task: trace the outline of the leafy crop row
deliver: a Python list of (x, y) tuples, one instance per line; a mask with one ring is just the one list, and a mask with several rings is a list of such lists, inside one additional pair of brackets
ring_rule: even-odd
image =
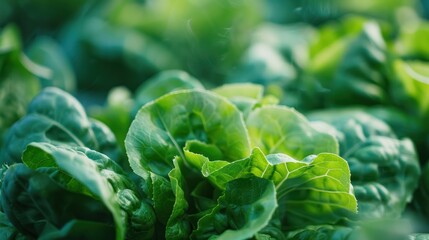
[[(420, 17), (410, 2), (398, 1), (402, 7), (377, 2), (358, 8), (360, 0), (334, 5), (319, 12), (311, 10), (325, 7), (326, 1), (299, 6), (291, 1), (129, 1), (65, 1), (64, 5), (47, 1), (0, 1), (0, 239), (7, 239), (295, 239), (371, 240), (376, 239), (429, 239), (429, 165), (428, 161), (429, 79), (428, 21)], [(355, 15), (345, 15), (356, 7)], [(307, 11), (308, 15), (300, 16), (298, 11)], [(288, 14), (279, 13), (280, 9), (287, 10)], [(58, 10), (46, 15), (47, 10)]]

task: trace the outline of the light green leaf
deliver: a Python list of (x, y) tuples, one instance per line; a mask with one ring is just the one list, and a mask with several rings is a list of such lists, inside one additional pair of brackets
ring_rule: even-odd
[(252, 154), (247, 158), (235, 161), (230, 163), (223, 161), (206, 161), (201, 167), (201, 171), (204, 177), (208, 178), (211, 183), (219, 188), (224, 190), (228, 182), (235, 179), (243, 177), (254, 176), (267, 179), (273, 181), (275, 185), (282, 181), (284, 176), (280, 175), (276, 171), (276, 166), (269, 163), (265, 156), (259, 148), (255, 148), (252, 152)]
[(230, 103), (225, 99), (206, 91), (184, 90), (168, 94), (142, 107), (131, 125), (125, 142), (130, 164), (135, 173), (147, 179), (150, 171), (165, 177), (173, 167), (172, 159), (177, 155), (184, 159), (182, 150), (188, 140), (195, 140), (216, 146), (222, 153), (224, 160), (230, 161), (243, 158), (249, 155), (249, 142), (246, 129), (240, 112)]
[(217, 94), (227, 98), (230, 101), (242, 112), (246, 117), (252, 109), (260, 102), (262, 101), (263, 93), (263, 87), (264, 86), (250, 83), (233, 83), (229, 84), (226, 84), (210, 90)]
[(350, 179), (350, 171), (347, 162), (337, 155), (328, 153), (323, 153), (316, 156), (310, 156), (302, 161), (293, 161), (289, 158), (282, 160), (283, 156), (279, 154), (267, 156), (268, 159), (273, 158), (270, 162), (278, 161), (284, 170), (276, 169), (280, 172), (285, 174), (284, 181), (277, 186), (278, 191), (277, 198), (282, 211), (289, 224), (296, 226), (319, 223), (334, 223), (343, 218), (353, 216), (357, 211), (357, 202), (352, 190)]
[(275, 186), (278, 190), (277, 195), (281, 207), (280, 214), (282, 218), (286, 218), (289, 225), (297, 226), (301, 225), (319, 223), (334, 223), (343, 218), (347, 218), (354, 215), (357, 210), (357, 203), (352, 191), (350, 179), (350, 171), (347, 162), (339, 156), (329, 153), (322, 153), (316, 156), (314, 155), (308, 157), (301, 161), (296, 160), (289, 156), (284, 154), (271, 154), (266, 156), (256, 147), (248, 158), (243, 159), (232, 162), (220, 161), (210, 161), (202, 155), (198, 155), (201, 161), (193, 167), (201, 166), (201, 171), (211, 184), (224, 191), (229, 182), (239, 178), (247, 178), (253, 176), (266, 179), (272, 181)]
[(334, 136), (319, 131), (312, 127), (305, 117), (293, 109), (281, 106), (266, 106), (252, 111), (246, 121), (252, 146), (260, 148), (265, 154), (276, 153), (284, 153), (296, 159), (301, 159), (309, 155), (325, 152), (338, 153), (338, 143)]

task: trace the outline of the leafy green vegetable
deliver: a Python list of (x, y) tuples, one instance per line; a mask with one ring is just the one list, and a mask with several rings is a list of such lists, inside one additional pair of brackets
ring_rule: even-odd
[(352, 192), (350, 181), (350, 173), (346, 161), (335, 155), (326, 153), (308, 157), (302, 161), (295, 160), (289, 156), (282, 154), (272, 154), (265, 156), (257, 147), (248, 158), (229, 163), (224, 161), (211, 161), (203, 156), (190, 152), (185, 149), (185, 157), (196, 167), (200, 167), (202, 174), (215, 186), (223, 190), (231, 180), (253, 176), (271, 180), (277, 189), (277, 197), (280, 208), (281, 216), (287, 219), (288, 225), (300, 225), (304, 223), (333, 223), (344, 217), (348, 214), (352, 215), (357, 209), (357, 204)]
[(137, 239), (336, 239), (361, 240), (386, 239), (425, 239), (429, 230), (428, 190), (429, 104), (428, 92), (429, 74), (428, 21), (419, 15), (425, 14), (426, 1), (387, 0), (313, 1), (199, 0), (64, 1), (60, 3), (47, 0), (0, 0), (0, 189), (0, 239)]
[(104, 150), (108, 153), (112, 153), (112, 149), (116, 148), (116, 144), (113, 135), (109, 129), (104, 127), (101, 122), (93, 123), (88, 118), (83, 108), (77, 100), (69, 94), (57, 88), (45, 88), (39, 95), (35, 97), (28, 107), (27, 115), (14, 124), (8, 132), (6, 137), (4, 150), (2, 160), (3, 163), (9, 163), (20, 162), (21, 154), (29, 143), (34, 142), (46, 142), (71, 146), (88, 147), (97, 150)]
[(317, 130), (311, 126), (304, 116), (292, 109), (280, 106), (265, 106), (250, 113), (246, 121), (252, 146), (261, 148), (262, 151), (267, 154), (272, 153), (285, 153), (296, 159), (301, 159), (309, 155), (325, 152), (338, 153), (338, 144), (334, 136)]
[(398, 218), (404, 210), (418, 184), (416, 177), (420, 175), (420, 170), (418, 158), (412, 142), (408, 139), (399, 140), (388, 126), (383, 122), (362, 112), (356, 111), (333, 111), (319, 112), (308, 117), (313, 120), (323, 120), (333, 125), (337, 130), (336, 134), (340, 147), (340, 155), (348, 161), (350, 167), (352, 183), (354, 187), (354, 191), (359, 204), (359, 214), (362, 219), (392, 218)]
[[(32, 236), (44, 238), (58, 237), (67, 238), (84, 235), (90, 225), (95, 228), (93, 237), (103, 233), (109, 239), (116, 234), (116, 239), (124, 239), (125, 235), (129, 239), (150, 239), (154, 233), (153, 229), (155, 218), (152, 208), (140, 198), (135, 186), (124, 174), (121, 168), (106, 156), (100, 153), (84, 148), (57, 147), (48, 143), (33, 143), (28, 146), (23, 155), (23, 164), (12, 165), (6, 174), (2, 188), (2, 200), (5, 211), (11, 221), (20, 231)], [(21, 190), (26, 197), (20, 197)], [(22, 206), (22, 209), (16, 208), (12, 206)], [(28, 203), (23, 200), (30, 199)], [(58, 199), (60, 194), (62, 199)]]
[(226, 160), (233, 160), (246, 157), (250, 151), (247, 133), (241, 114), (234, 106), (223, 98), (208, 92), (192, 90), (186, 90), (166, 95), (142, 107), (131, 125), (125, 142), (130, 164), (134, 172), (146, 179), (148, 178), (148, 170), (165, 177), (173, 167), (172, 159), (176, 156), (183, 156), (183, 148), (187, 140), (197, 140), (216, 145), (221, 151)]
[[(276, 191), (272, 182), (261, 178), (251, 177), (253, 178), (237, 179), (227, 183), (225, 193), (218, 200), (218, 205), (208, 214), (199, 220), (198, 227), (191, 235), (191, 239), (206, 239), (214, 237), (222, 239), (247, 239), (251, 237), (265, 226), (269, 221), (277, 206)], [(247, 191), (240, 191), (243, 189), (247, 189)]]
[(292, 225), (302, 225), (316, 223), (334, 223), (342, 218), (351, 217), (357, 210), (356, 198), (352, 193), (352, 189), (349, 178), (350, 175), (347, 163), (345, 160), (333, 154), (320, 154), (316, 156), (309, 156), (301, 162), (296, 161), (288, 163), (290, 159), (277, 154), (271, 157), (274, 158), (271, 162), (283, 163), (281, 167), (282, 171), (285, 176), (282, 183), (278, 186), (278, 194), (279, 204), (286, 213), (287, 222)]

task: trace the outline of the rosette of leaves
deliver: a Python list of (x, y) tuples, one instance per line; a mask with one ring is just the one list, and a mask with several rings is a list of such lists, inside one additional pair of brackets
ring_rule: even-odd
[[(346, 161), (335, 154), (338, 150), (337, 142), (332, 135), (318, 131), (301, 115), (295, 111), (286, 107), (264, 106), (250, 110), (245, 122), (242, 114), (236, 106), (225, 98), (211, 92), (198, 90), (182, 90), (167, 94), (145, 105), (140, 109), (130, 127), (125, 143), (131, 167), (135, 173), (145, 180), (144, 191), (151, 199), (159, 226), (156, 233), (168, 239), (206, 239), (211, 236), (229, 239), (245, 239), (253, 237), (280, 236), (288, 229), (312, 223), (333, 223), (353, 215), (356, 210), (356, 200), (351, 191), (350, 172)], [(234, 99), (232, 95), (225, 93), (229, 99)], [(237, 104), (237, 97), (233, 102)]]

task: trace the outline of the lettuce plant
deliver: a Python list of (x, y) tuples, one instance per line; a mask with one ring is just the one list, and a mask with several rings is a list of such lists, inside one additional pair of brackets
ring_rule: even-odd
[[(146, 181), (145, 191), (152, 199), (159, 222), (164, 226), (166, 239), (178, 239), (185, 238), (204, 239), (211, 235), (227, 239), (246, 238), (254, 236), (276, 219), (284, 224), (279, 231), (301, 226), (311, 223), (332, 223), (353, 216), (357, 209), (357, 205), (350, 183), (350, 173), (346, 161), (338, 156), (338, 144), (334, 136), (317, 130), (300, 114), (285, 107), (263, 106), (251, 110), (245, 122), (242, 114), (233, 104), (222, 97), (207, 91), (195, 90), (182, 90), (165, 95), (141, 108), (132, 123), (126, 139), (126, 149), (133, 171)], [(246, 192), (249, 196), (242, 199), (234, 191)]]

